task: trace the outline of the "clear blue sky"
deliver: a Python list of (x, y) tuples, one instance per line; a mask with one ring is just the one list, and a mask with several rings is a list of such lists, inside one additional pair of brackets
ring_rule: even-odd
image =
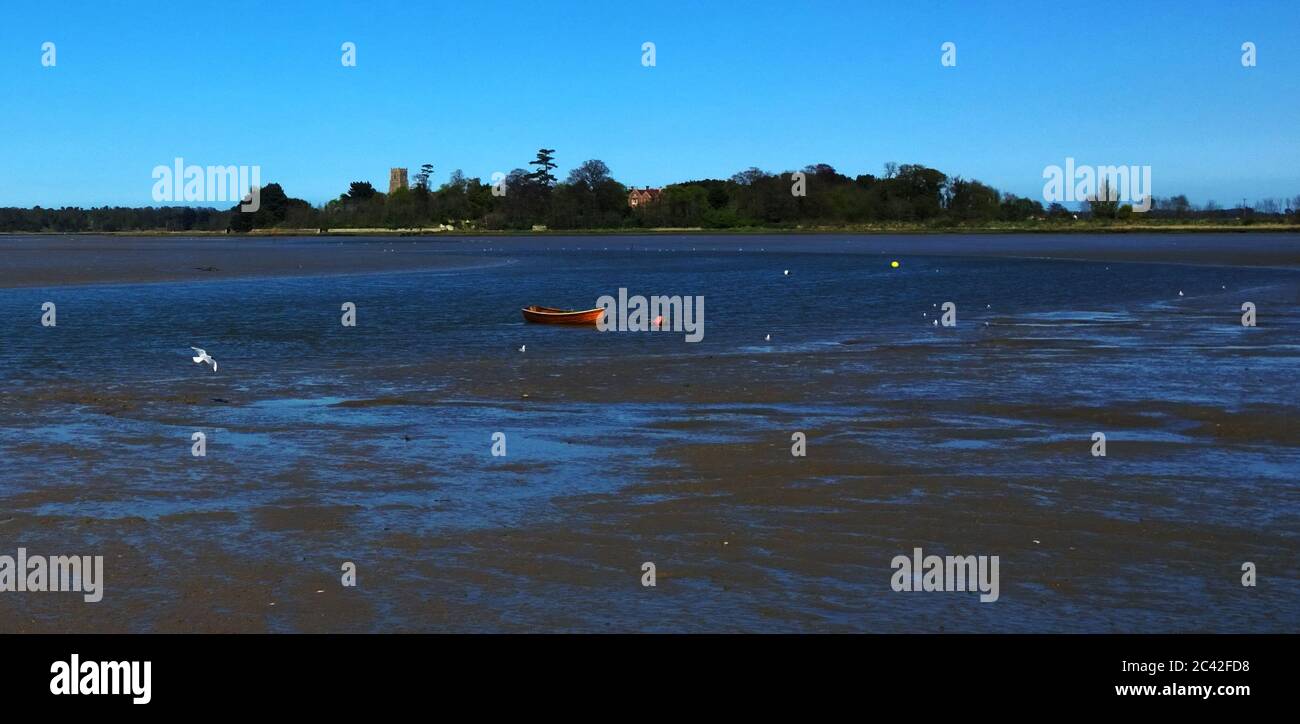
[[(353, 179), (386, 185), (388, 167), (434, 162), (439, 183), (456, 167), (482, 178), (525, 165), (539, 146), (555, 148), (562, 173), (586, 158), (602, 158), (624, 184), (655, 185), (692, 178), (725, 177), (751, 165), (778, 172), (824, 161), (849, 174), (878, 173), (884, 161), (921, 163), (1041, 199), (1043, 168), (1072, 156), (1081, 164), (1150, 164), (1155, 196), (1186, 193), (1196, 202), (1300, 196), (1300, 2), (1293, 0), (1106, 2), (890, 2), (803, 0), (612, 2), (469, 1), (151, 2), (7, 2), (0, 28), (0, 205), (151, 205), (151, 168), (181, 155), (189, 164), (260, 164), (263, 182), (278, 180), (289, 194), (319, 203), (339, 195)], [(1240, 47), (1247, 40), (1258, 45), (1258, 66), (1243, 68)], [(340, 65), (344, 40), (358, 44), (357, 68)], [(942, 68), (940, 45), (956, 42), (958, 67)], [(57, 67), (41, 67), (41, 43), (57, 43)], [(657, 45), (657, 67), (641, 67), (641, 43)]]

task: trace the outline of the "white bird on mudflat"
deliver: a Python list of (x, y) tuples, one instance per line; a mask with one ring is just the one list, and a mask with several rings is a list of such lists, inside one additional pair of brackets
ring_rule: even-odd
[(196, 356), (192, 357), (193, 362), (199, 364), (206, 363), (210, 363), (214, 372), (217, 372), (217, 363), (215, 359), (211, 358), (207, 352), (200, 348), (192, 347), (190, 348), (199, 354)]

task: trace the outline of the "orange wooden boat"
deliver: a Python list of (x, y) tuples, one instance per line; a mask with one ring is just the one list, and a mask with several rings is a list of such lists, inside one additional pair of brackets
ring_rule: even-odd
[(605, 309), (599, 308), (588, 310), (566, 310), (532, 305), (521, 309), (525, 321), (529, 322), (547, 324), (595, 325)]

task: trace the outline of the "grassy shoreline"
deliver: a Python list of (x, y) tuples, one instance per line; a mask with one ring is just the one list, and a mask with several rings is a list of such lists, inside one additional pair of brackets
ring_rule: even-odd
[(1300, 224), (1254, 223), (1250, 224), (1194, 223), (1181, 222), (1161, 223), (1028, 223), (940, 226), (921, 224), (886, 224), (828, 227), (745, 227), (717, 229), (697, 227), (515, 230), (406, 228), (289, 229), (285, 228), (259, 229), (239, 233), (205, 230), (78, 231), (0, 232), (0, 236), (187, 236), (236, 237), (317, 236), (427, 236), (431, 237), (494, 236), (691, 235), (816, 235), (839, 234), (866, 235), (1024, 234), (1229, 233), (1300, 233)]

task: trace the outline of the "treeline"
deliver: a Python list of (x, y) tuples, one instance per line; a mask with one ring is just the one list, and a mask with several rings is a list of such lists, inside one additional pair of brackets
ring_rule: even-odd
[(246, 232), (258, 229), (477, 229), (481, 230), (687, 228), (707, 229), (841, 227), (897, 222), (939, 227), (980, 226), (1001, 222), (1106, 223), (1134, 218), (1247, 223), (1261, 221), (1300, 223), (1300, 199), (1266, 199), (1250, 207), (1223, 208), (1212, 201), (1198, 207), (1182, 196), (1153, 199), (1151, 210), (1141, 214), (1116, 201), (1084, 202), (1080, 211), (1002, 192), (980, 182), (916, 164), (886, 164), (881, 174), (846, 175), (823, 163), (776, 175), (753, 167), (728, 178), (689, 181), (665, 186), (654, 200), (632, 209), (628, 202), (628, 187), (614, 179), (607, 165), (598, 159), (583, 162), (560, 181), (553, 149), (540, 149), (530, 165), (486, 182), (455, 170), (444, 184), (433, 186), (433, 165), (423, 164), (409, 188), (384, 194), (367, 181), (354, 181), (345, 193), (319, 207), (287, 195), (278, 183), (262, 187), (257, 212), (192, 207), (59, 209), (0, 208), (0, 231), (17, 232), (215, 231)]
[(453, 171), (448, 181), (434, 189), (431, 180), (433, 166), (425, 163), (409, 188), (382, 194), (368, 182), (352, 182), (348, 191), (319, 209), (320, 228), (474, 228), (494, 230), (525, 230), (537, 227), (562, 229), (620, 228), (644, 225), (628, 204), (628, 188), (613, 178), (605, 162), (590, 159), (572, 170), (562, 182), (554, 175), (555, 163), (552, 149), (540, 149), (529, 170), (521, 168), (488, 182), (466, 176), (459, 170)]
[(67, 233), (82, 232), (177, 231), (225, 231), (230, 225), (231, 212), (208, 208), (184, 207), (98, 207), (86, 209), (75, 207), (52, 209), (38, 206), (30, 209), (7, 207), (0, 207), (0, 232), (63, 232)]

